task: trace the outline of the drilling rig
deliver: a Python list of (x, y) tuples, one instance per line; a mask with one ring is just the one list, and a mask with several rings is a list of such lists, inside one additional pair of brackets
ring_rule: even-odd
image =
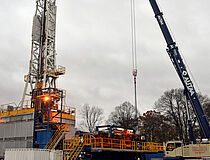
[[(65, 67), (56, 65), (55, 34), (56, 36), (56, 0), (36, 0), (36, 9), (35, 14), (33, 18), (32, 39), (31, 50), (31, 57), (29, 67), (29, 72), (24, 78), (25, 82), (25, 86), (21, 102), (21, 107), (28, 95), (31, 99), (31, 106), (35, 109), (34, 114), (34, 132), (33, 147), (38, 148), (44, 148), (49, 140), (52, 138), (54, 133), (58, 130), (62, 130), (62, 116), (63, 106), (65, 95), (65, 91), (57, 88), (56, 81), (60, 75), (65, 75)], [(59, 118), (55, 117), (59, 114)]]
[[(1, 105), (0, 108), (0, 129), (4, 134), (0, 134), (0, 139), (4, 140), (0, 144), (0, 157), (4, 154), (5, 148), (29, 148), (52, 149), (62, 149), (62, 140), (65, 138), (69, 138), (74, 134), (75, 118), (75, 108), (67, 106), (65, 103), (66, 92), (62, 89), (57, 89), (57, 80), (60, 76), (65, 74), (65, 67), (56, 65), (55, 34), (56, 36), (56, 12), (57, 8), (56, 4), (56, 0), (36, 0), (36, 5), (35, 14), (33, 18), (32, 34), (31, 53), (28, 74), (24, 76), (25, 85), (21, 101), (18, 106), (8, 105)], [(8, 147), (7, 144), (11, 144)]]

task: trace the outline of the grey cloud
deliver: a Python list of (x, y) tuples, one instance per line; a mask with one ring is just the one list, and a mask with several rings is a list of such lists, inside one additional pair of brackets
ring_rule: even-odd
[[(131, 62), (130, 8), (130, 0), (105, 0), (101, 1), (95, 0), (80, 0), (74, 1), (63, 0), (57, 1), (58, 9), (57, 18), (56, 49), (58, 54), (57, 63), (66, 66), (67, 70), (67, 74), (58, 80), (59, 87), (67, 90), (68, 94), (68, 105), (79, 106), (85, 103), (96, 105), (103, 107), (107, 115), (113, 110), (115, 106), (127, 100), (133, 102), (133, 87)], [(139, 108), (141, 113), (152, 108), (154, 103), (161, 95), (164, 91), (168, 89), (182, 86), (178, 78), (166, 52), (165, 51), (166, 45), (156, 21), (148, 0), (140, 1), (136, 1), (136, 26), (137, 30), (138, 74), (138, 88)], [(0, 97), (1, 103), (16, 101), (21, 97), (24, 85), (23, 79), (23, 75), (27, 73), (30, 54), (32, 17), (35, 9), (35, 0), (13, 0), (12, 4), (6, 1), (1, 4), (0, 9), (1, 24), (0, 29), (0, 46), (1, 50), (0, 67), (1, 80), (0, 84), (1, 90)], [(210, 77), (209, 70), (210, 50), (209, 46), (210, 24), (209, 18), (210, 12), (209, 8), (210, 4), (209, 0), (184, 0), (169, 1), (167, 0), (159, 0), (159, 2), (171, 29), (188, 64), (195, 77), (201, 91), (210, 96), (210, 88), (209, 81)]]

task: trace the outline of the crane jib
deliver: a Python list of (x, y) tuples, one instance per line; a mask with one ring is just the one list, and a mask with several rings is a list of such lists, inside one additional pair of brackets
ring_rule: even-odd
[(189, 99), (192, 105), (194, 111), (198, 120), (200, 126), (202, 130), (204, 135), (206, 138), (210, 138), (210, 130), (209, 123), (207, 119), (197, 95), (197, 94), (193, 86), (193, 84), (188, 73), (184, 63), (182, 59), (177, 46), (171, 35), (163, 17), (163, 13), (160, 10), (157, 4), (156, 0), (149, 0), (150, 3), (155, 14), (155, 18), (157, 19), (159, 25), (167, 44), (168, 49), (167, 50), (168, 53), (180, 79), (183, 85), (187, 92), (187, 96)]
[(191, 96), (193, 96), (193, 95), (195, 92), (192, 82), (189, 77), (187, 71), (183, 71), (182, 74), (182, 76), (184, 80), (185, 84), (187, 87), (188, 91), (189, 91)]
[(178, 74), (180, 78), (183, 83), (184, 86), (190, 94), (192, 97), (195, 93), (195, 90), (192, 82), (190, 78), (186, 68), (181, 57), (175, 42), (173, 44), (168, 46), (170, 55), (171, 58), (172, 56), (173, 61), (172, 63), (174, 64)]

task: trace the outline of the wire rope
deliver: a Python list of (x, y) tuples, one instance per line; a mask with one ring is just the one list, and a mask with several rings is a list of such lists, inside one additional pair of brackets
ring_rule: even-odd
[(133, 69), (137, 69), (137, 65), (136, 52), (137, 51), (136, 46), (136, 27), (135, 12), (135, 0), (131, 0), (131, 34), (132, 38), (131, 36), (132, 53), (132, 61)]
[(135, 0), (131, 0), (130, 3), (131, 1), (131, 44), (132, 60), (132, 65), (134, 81), (134, 94), (135, 98), (134, 96), (135, 108), (135, 118), (137, 118), (137, 111), (138, 113), (137, 106), (137, 86), (136, 82), (137, 72), (137, 58), (136, 51), (137, 53), (136, 40), (136, 28), (135, 11)]

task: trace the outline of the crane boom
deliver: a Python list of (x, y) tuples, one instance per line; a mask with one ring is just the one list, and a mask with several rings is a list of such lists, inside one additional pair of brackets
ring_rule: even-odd
[(181, 81), (183, 85), (187, 95), (192, 105), (194, 111), (198, 120), (200, 126), (202, 130), (205, 137), (206, 138), (210, 138), (210, 130), (209, 123), (205, 115), (197, 94), (194, 87), (186, 68), (186, 67), (183, 61), (180, 53), (176, 44), (171, 35), (163, 17), (163, 13), (160, 10), (157, 4), (156, 0), (149, 0), (155, 15), (155, 17), (157, 20), (164, 37), (167, 44), (167, 52), (172, 62)]

